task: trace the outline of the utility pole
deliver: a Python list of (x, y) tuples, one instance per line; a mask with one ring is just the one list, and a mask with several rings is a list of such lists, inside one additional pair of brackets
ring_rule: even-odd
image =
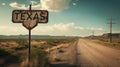
[(94, 33), (95, 31), (93, 29), (92, 33), (92, 37), (94, 40)]
[(95, 32), (94, 29), (92, 33), (94, 37), (94, 32)]
[(113, 23), (113, 19), (114, 18), (110, 17), (110, 23), (107, 24), (110, 24), (110, 33), (109, 34), (110, 42), (112, 42), (112, 24), (114, 24), (116, 23)]

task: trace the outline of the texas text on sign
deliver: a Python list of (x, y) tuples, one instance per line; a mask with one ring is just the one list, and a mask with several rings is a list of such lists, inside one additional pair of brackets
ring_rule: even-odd
[(39, 23), (47, 23), (48, 21), (48, 11), (44, 10), (14, 10), (12, 14), (12, 21), (15, 23), (20, 23), (27, 22), (31, 21)]
[(46, 10), (14, 10), (12, 14), (12, 21), (15, 23), (22, 23), (24, 27), (30, 30), (37, 26), (38, 23), (47, 23), (48, 21), (48, 11)]

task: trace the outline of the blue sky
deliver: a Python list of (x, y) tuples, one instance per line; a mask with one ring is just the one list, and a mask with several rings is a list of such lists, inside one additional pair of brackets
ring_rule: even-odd
[[(96, 35), (100, 35), (104, 33), (108, 33), (109, 31), (109, 24), (106, 24), (110, 22), (109, 18), (112, 16), (114, 20), (112, 21), (117, 24), (114, 24), (113, 27), (113, 32), (118, 33), (120, 33), (120, 1), (118, 0), (40, 0), (32, 0), (32, 5), (33, 5), (32, 9), (35, 10), (37, 10), (44, 9), (49, 11), (49, 22), (46, 24), (38, 24), (38, 26), (33, 29), (32, 32), (33, 35), (63, 35), (70, 36), (68, 35), (77, 36), (87, 36), (91, 35), (94, 30), (95, 34)], [(11, 19), (12, 17), (12, 11), (16, 9), (28, 9), (28, 6), (30, 2), (29, 0), (0, 0), (0, 35), (15, 35), (24, 34), (28, 34), (28, 30), (23, 27), (22, 24), (12, 23)]]

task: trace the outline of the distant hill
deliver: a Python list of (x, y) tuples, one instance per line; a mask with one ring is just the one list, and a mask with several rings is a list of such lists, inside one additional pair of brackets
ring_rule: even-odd
[[(92, 36), (87, 36), (87, 38), (109, 38), (110, 37), (110, 33), (106, 33), (104, 34), (99, 36), (95, 36), (91, 35)], [(120, 38), (120, 33), (112, 33), (112, 37), (116, 38)]]
[[(112, 33), (112, 35), (111, 33), (112, 37), (120, 37), (120, 33)], [(103, 37), (110, 37), (110, 33), (106, 33), (101, 36)]]
[[(33, 40), (34, 39), (45, 38), (51, 38), (49, 39), (54, 38), (52, 39), (57, 38), (65, 38), (74, 37), (78, 37), (76, 36), (56, 36), (44, 35), (32, 35)], [(10, 39), (14, 38), (12, 39), (17, 38), (28, 38), (28, 35), (8, 35), (10, 36), (4, 35), (0, 35), (0, 39), (7, 39), (12, 38)]]

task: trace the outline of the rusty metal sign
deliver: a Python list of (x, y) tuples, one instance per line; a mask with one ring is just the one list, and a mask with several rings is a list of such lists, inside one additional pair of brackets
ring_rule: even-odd
[(28, 29), (29, 31), (29, 37), (28, 50), (28, 67), (30, 67), (30, 62), (31, 62), (30, 58), (31, 56), (31, 30), (35, 27), (36, 27), (38, 23), (47, 23), (48, 21), (48, 11), (46, 10), (31, 10), (31, 6), (33, 5), (30, 4), (29, 10), (14, 10), (12, 13), (12, 21), (15, 23), (22, 23), (24, 27)]
[(12, 21), (15, 23), (23, 23), (23, 26), (27, 28), (28, 29), (32, 29), (36, 26), (37, 26), (38, 23), (47, 23), (48, 21), (48, 11), (46, 10), (14, 10), (12, 13)]

